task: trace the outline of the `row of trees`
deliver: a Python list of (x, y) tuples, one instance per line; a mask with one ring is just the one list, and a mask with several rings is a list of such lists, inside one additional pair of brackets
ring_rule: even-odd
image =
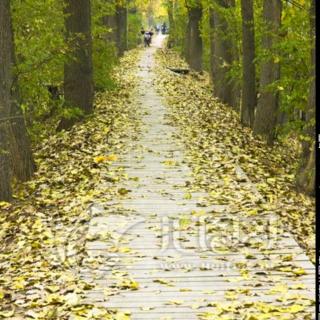
[(146, 17), (146, 12), (155, 5), (155, 1), (113, 0), (0, 0), (0, 176), (0, 201), (10, 201), (12, 197), (12, 181), (29, 181), (36, 169), (33, 158), (31, 144), (50, 127), (60, 130), (69, 128), (76, 122), (92, 112), (94, 103), (94, 91), (105, 90), (113, 85), (110, 74), (113, 66), (128, 48), (133, 48), (141, 41), (139, 31)]
[(211, 75), (214, 93), (222, 102), (239, 111), (242, 124), (251, 128), (254, 134), (263, 138), (269, 145), (289, 134), (300, 138), (302, 143), (301, 163), (297, 175), (297, 188), (310, 194), (314, 194), (315, 168), (314, 122), (315, 118), (315, 43), (315, 1), (275, 0), (176, 0), (166, 2), (171, 28), (169, 44), (181, 51), (192, 69), (197, 71), (208, 70)]

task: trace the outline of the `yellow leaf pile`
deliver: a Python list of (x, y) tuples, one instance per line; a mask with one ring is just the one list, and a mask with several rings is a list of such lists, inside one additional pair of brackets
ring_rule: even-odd
[[(33, 180), (22, 185), (17, 186), (15, 190), (15, 202), (11, 204), (0, 202), (0, 268), (1, 272), (0, 289), (0, 318), (35, 319), (43, 320), (58, 319), (108, 319), (129, 320), (131, 315), (121, 312), (114, 312), (82, 303), (83, 292), (92, 288), (94, 284), (81, 280), (76, 267), (84, 257), (84, 248), (90, 215), (90, 208), (93, 203), (113, 199), (118, 192), (115, 182), (127, 179), (120, 168), (114, 168), (109, 165), (118, 159), (118, 154), (124, 150), (128, 135), (135, 137), (139, 132), (141, 111), (132, 98), (137, 84), (136, 74), (139, 50), (133, 50), (123, 58), (121, 63), (114, 71), (114, 80), (117, 84), (117, 90), (97, 94), (95, 101), (95, 113), (85, 121), (74, 126), (70, 131), (57, 134), (50, 134), (36, 147), (35, 154), (38, 170)], [(138, 283), (131, 281), (122, 284), (137, 291)], [(103, 175), (104, 185), (100, 184)]]
[[(167, 48), (158, 52), (157, 59), (159, 65), (156, 69), (157, 77), (156, 84), (161, 94), (166, 97), (170, 118), (170, 123), (174, 126), (179, 128), (179, 137), (187, 149), (188, 163), (192, 168), (197, 180), (196, 184), (207, 191), (211, 197), (211, 202), (215, 204), (227, 204), (234, 203), (238, 211), (245, 209), (250, 217), (258, 217), (265, 211), (276, 213), (280, 216), (283, 222), (297, 238), (301, 246), (307, 249), (308, 256), (314, 261), (315, 257), (315, 206), (314, 199), (299, 193), (295, 192), (295, 174), (299, 156), (298, 144), (293, 140), (278, 142), (272, 148), (262, 141), (254, 137), (249, 129), (242, 126), (237, 112), (231, 108), (219, 102), (212, 94), (212, 87), (207, 73), (199, 74), (191, 72), (187, 75), (178, 76), (165, 67), (170, 66), (184, 66), (183, 60), (175, 52)], [(260, 200), (247, 187), (241, 188), (235, 185), (234, 181), (244, 185), (246, 180), (238, 174), (236, 169), (237, 165), (241, 167), (263, 197), (266, 202), (263, 206)], [(165, 165), (174, 165), (174, 161), (166, 160)]]

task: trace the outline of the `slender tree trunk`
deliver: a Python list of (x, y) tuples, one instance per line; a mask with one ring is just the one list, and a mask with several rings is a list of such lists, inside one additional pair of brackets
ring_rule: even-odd
[(269, 88), (274, 82), (280, 79), (280, 64), (274, 58), (273, 49), (279, 31), (281, 20), (281, 11), (282, 9), (281, 0), (264, 0), (263, 9), (263, 18), (265, 23), (266, 31), (263, 37), (262, 45), (264, 50), (268, 53), (268, 58), (262, 63), (260, 79), (260, 98), (259, 98), (256, 112), (254, 126), (254, 134), (262, 136), (266, 140), (268, 144), (273, 145), (275, 134), (275, 129), (277, 121), (279, 106), (279, 93)]
[[(94, 92), (93, 85), (92, 47), (91, 26), (91, 9), (90, 0), (65, 0), (66, 4), (65, 13), (66, 39), (72, 51), (71, 57), (66, 62), (64, 66), (64, 94), (66, 105), (72, 107), (78, 107), (86, 114), (92, 113)], [(75, 123), (76, 119), (70, 119), (64, 118), (60, 123), (58, 129), (68, 129)]]
[[(191, 37), (191, 23), (189, 18), (188, 19), (186, 27), (184, 43), (184, 51), (183, 49), (184, 56), (188, 64), (190, 64), (190, 55)], [(189, 17), (189, 14), (188, 12), (188, 14)], [(188, 10), (189, 13), (189, 9)]]
[(200, 30), (200, 26), (202, 15), (202, 9), (200, 3), (198, 6), (192, 7), (188, 10), (189, 16), (189, 30), (190, 34), (189, 49), (189, 61), (190, 67), (196, 71), (202, 71), (202, 52), (203, 48), (201, 35)]
[[(213, 30), (211, 40), (211, 70), (212, 74), (211, 76), (214, 88), (214, 94), (223, 102), (233, 107), (237, 107), (237, 100), (238, 92), (236, 87), (232, 80), (228, 76), (232, 64), (235, 59), (234, 48), (234, 44), (228, 33), (229, 26), (227, 20), (219, 9), (216, 8), (211, 10), (211, 15), (210, 19), (211, 23), (211, 27)], [(219, 6), (223, 9), (231, 8), (235, 6), (235, 2), (232, 0), (216, 0), (214, 5)]]
[(127, 49), (128, 45), (128, 34), (127, 15), (128, 15), (126, 6), (117, 6), (116, 9), (116, 26), (117, 24), (116, 33), (116, 42), (118, 50), (118, 56), (122, 56)]
[(310, 84), (308, 104), (308, 108), (306, 114), (306, 125), (304, 134), (310, 138), (310, 141), (302, 141), (302, 149), (301, 162), (298, 170), (296, 182), (297, 184), (298, 190), (302, 191), (310, 195), (315, 195), (315, 144), (314, 142), (315, 128), (313, 124), (313, 120), (315, 119), (315, 97), (316, 93), (315, 76), (315, 59), (316, 55), (315, 42), (315, 0), (312, 0), (310, 10), (310, 23), (311, 27), (310, 29), (312, 45), (311, 54), (311, 61), (312, 67), (311, 74), (312, 80)]
[(168, 42), (168, 47), (171, 48), (175, 46), (175, 38), (174, 34), (175, 30), (175, 26), (174, 11), (175, 2), (174, 0), (172, 1), (167, 1), (167, 8), (169, 24), (170, 30)]
[(9, 122), (11, 103), (11, 87), (12, 77), (11, 73), (12, 63), (11, 42), (12, 36), (10, 28), (10, 0), (2, 0), (0, 3), (0, 84), (1, 82), (0, 89), (0, 201), (11, 201), (10, 168), (9, 134)]
[(254, 113), (256, 105), (256, 75), (254, 59), (255, 59), (255, 46), (254, 25), (254, 21), (253, 0), (241, 0), (242, 26), (242, 36), (243, 58), (242, 92), (241, 111), (241, 120), (243, 124), (247, 126), (252, 127), (254, 122)]
[(215, 14), (214, 10), (210, 7), (209, 15), (210, 35), (210, 76), (213, 83), (217, 80), (216, 78), (218, 74), (218, 60), (216, 52), (216, 46), (215, 27), (216, 23), (215, 22)]

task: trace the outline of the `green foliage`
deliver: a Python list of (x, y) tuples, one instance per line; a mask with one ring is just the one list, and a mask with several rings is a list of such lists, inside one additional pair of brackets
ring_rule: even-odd
[(114, 14), (114, 6), (112, 3), (100, 0), (93, 0), (92, 3), (92, 22), (93, 50), (93, 60), (94, 78), (95, 88), (100, 91), (114, 87), (114, 83), (111, 77), (111, 72), (113, 68), (117, 61), (117, 51), (114, 43), (110, 41), (106, 41), (106, 37), (112, 30), (103, 24), (103, 17)]
[[(16, 55), (17, 60), (16, 73), (20, 88), (21, 102), (22, 108), (27, 120), (28, 129), (33, 140), (39, 139), (50, 126), (54, 127), (62, 116), (67, 118), (80, 116), (78, 108), (65, 108), (63, 97), (64, 63), (68, 56), (68, 46), (65, 42), (64, 9), (64, 0), (12, 0), (11, 6), (12, 10)], [(108, 37), (113, 31), (103, 23), (103, 17), (114, 14), (117, 1), (91, 0), (92, 12), (93, 62), (95, 90), (102, 91), (115, 88), (115, 84), (112, 78), (112, 71), (118, 60), (115, 44)], [(128, 21), (129, 26), (128, 41), (129, 48), (135, 48), (140, 40), (139, 33), (143, 17), (140, 8), (144, 3), (130, 2)], [(60, 93), (60, 98), (52, 97), (47, 86), (57, 87)], [(137, 8), (134, 13), (133, 8)]]
[(65, 119), (78, 119), (82, 117), (83, 117), (84, 113), (80, 108), (76, 107), (65, 107), (61, 109), (61, 117)]
[(311, 67), (310, 58), (311, 47), (310, 36), (309, 14), (307, 10), (302, 10), (288, 5), (284, 7), (282, 22), (282, 32), (283, 36), (277, 48), (279, 53), (279, 57), (281, 66), (281, 78), (276, 87), (281, 90), (281, 110), (287, 114), (288, 122), (283, 126), (282, 130), (284, 133), (292, 131), (301, 130), (303, 126), (303, 122), (299, 117), (301, 111), (305, 112), (308, 100)]
[(140, 34), (140, 30), (143, 23), (142, 24), (143, 18), (141, 12), (132, 10), (133, 11), (130, 10), (128, 14), (128, 49), (131, 49), (142, 43), (142, 39)]
[(100, 39), (93, 42), (93, 54), (94, 76), (94, 81), (96, 90), (102, 91), (106, 89), (113, 89), (115, 84), (111, 76), (111, 72), (113, 68), (117, 61), (116, 53), (116, 49), (114, 44), (108, 44), (103, 40)]
[(12, 0), (12, 6), (13, 24), (15, 36), (15, 42), (17, 62), (17, 66), (16, 70), (19, 82), (21, 95), (28, 123), (31, 124), (38, 119), (50, 112), (52, 105), (47, 87), (49, 85), (60, 86), (63, 79), (63, 66), (65, 54), (67, 49), (64, 43), (63, 34), (64, 26), (62, 0)]
[(187, 27), (188, 16), (187, 15), (187, 9), (184, 4), (183, 1), (175, 1), (174, 10), (175, 27), (174, 29), (170, 28), (170, 35), (174, 40), (175, 45), (175, 49), (180, 53), (182, 54), (185, 50), (185, 34)]
[[(257, 85), (259, 85), (260, 67), (263, 61), (271, 57), (280, 63), (281, 69), (281, 79), (268, 88), (275, 94), (280, 92), (280, 110), (279, 119), (282, 119), (279, 124), (278, 132), (282, 137), (294, 133), (300, 136), (305, 123), (301, 116), (306, 109), (307, 105), (309, 90), (311, 62), (310, 61), (310, 52), (311, 48), (310, 35), (309, 7), (310, 1), (302, 1), (303, 10), (287, 2), (283, 2), (282, 20), (282, 24), (279, 36), (276, 39), (278, 40), (272, 51), (264, 52), (262, 48), (262, 39), (264, 34), (269, 31), (262, 17), (263, 0), (255, 0), (254, 5), (255, 33), (256, 49), (256, 57), (255, 61), (256, 65)], [(233, 42), (235, 58), (229, 72), (229, 79), (241, 87), (242, 75), (242, 31), (241, 8), (241, 0), (235, 0), (235, 7), (229, 8), (222, 8), (217, 1), (202, 0), (203, 14), (203, 18), (200, 26), (201, 34), (203, 41), (203, 62), (204, 70), (210, 71), (210, 35), (214, 32), (213, 36), (226, 37)], [(194, 2), (179, 0), (174, 1), (174, 14), (175, 30), (170, 31), (175, 40), (175, 48), (179, 53), (184, 53), (185, 38), (187, 23), (187, 9), (186, 5), (193, 5)], [(226, 20), (228, 24), (228, 29), (224, 30), (222, 34), (216, 34), (216, 30), (210, 30), (209, 17), (209, 9), (217, 10)]]

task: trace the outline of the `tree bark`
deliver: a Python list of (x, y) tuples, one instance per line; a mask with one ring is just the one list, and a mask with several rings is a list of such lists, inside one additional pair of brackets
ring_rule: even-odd
[(190, 54), (191, 36), (191, 23), (189, 17), (186, 26), (185, 36), (184, 43), (183, 53), (186, 61), (187, 61), (188, 64), (190, 64)]
[(118, 5), (117, 7), (116, 5), (116, 26), (117, 24), (116, 33), (116, 42), (118, 50), (118, 56), (122, 56), (127, 49), (128, 45), (128, 37), (127, 12), (127, 7)]
[(315, 41), (315, 0), (312, 0), (310, 10), (310, 34), (312, 43), (311, 50), (311, 65), (312, 63), (311, 76), (312, 80), (310, 84), (309, 93), (308, 105), (306, 115), (306, 126), (304, 130), (304, 135), (310, 139), (302, 142), (302, 152), (300, 165), (297, 174), (296, 182), (298, 190), (310, 195), (315, 195), (315, 145), (314, 141), (315, 129), (313, 122), (315, 118), (315, 97), (316, 93), (315, 76), (316, 76), (315, 69), (316, 56)]
[(168, 15), (169, 24), (170, 30), (168, 42), (168, 48), (171, 48), (175, 46), (175, 38), (174, 34), (175, 30), (175, 26), (174, 11), (175, 2), (174, 0), (172, 1), (168, 1), (166, 2)]
[(12, 196), (10, 181), (10, 162), (9, 139), (9, 121), (11, 105), (11, 70), (12, 66), (11, 45), (10, 43), (12, 38), (10, 27), (10, 0), (2, 0), (0, 3), (0, 84), (1, 82), (0, 89), (0, 201), (10, 201)]
[[(229, 79), (228, 74), (232, 64), (235, 59), (234, 48), (234, 44), (228, 33), (229, 26), (227, 20), (217, 8), (212, 8), (211, 13), (210, 22), (212, 31), (211, 44), (211, 76), (214, 88), (214, 94), (224, 103), (233, 107), (237, 107), (237, 97), (238, 93), (235, 85), (231, 79)], [(216, 0), (215, 5), (225, 9), (234, 7), (236, 3), (232, 0)]]
[(12, 117), (10, 128), (10, 134), (11, 138), (10, 145), (11, 162), (11, 166), (13, 173), (17, 179), (23, 182), (27, 181), (31, 179), (36, 169), (36, 166), (33, 157), (30, 142), (26, 128), (25, 121), (23, 114), (17, 101), (12, 101), (11, 110), (10, 116)]
[[(213, 9), (214, 8), (210, 8), (209, 15), (210, 35), (210, 76), (213, 83), (216, 81), (216, 77), (218, 73), (218, 59), (216, 53), (216, 46), (215, 27), (216, 23), (215, 22), (215, 13)], [(216, 95), (216, 91), (215, 89), (215, 93)]]
[(16, 62), (15, 57), (14, 43), (10, 4), (10, 0), (5, 0), (0, 2), (0, 63), (1, 67), (0, 72), (0, 156), (0, 200), (10, 200), (11, 196), (11, 189), (10, 185), (11, 173), (15, 175), (18, 180), (23, 181), (29, 180), (32, 176), (35, 170), (35, 165), (33, 159), (30, 143), (27, 132), (23, 114), (19, 104), (20, 100), (18, 83), (13, 71)]
[[(90, 0), (65, 0), (66, 4), (65, 11), (66, 40), (72, 51), (71, 55), (64, 65), (64, 97), (67, 106), (80, 108), (84, 114), (88, 114), (92, 112), (94, 91), (93, 86), (92, 46), (91, 27), (91, 9)], [(76, 122), (76, 118), (63, 118), (59, 125), (58, 130), (63, 129), (68, 129)]]
[[(20, 95), (18, 81), (11, 68), (10, 71), (11, 91), (10, 130), (9, 134), (11, 138), (10, 141), (11, 166), (13, 173), (17, 179), (24, 182), (30, 180), (34, 173), (36, 168), (32, 153), (30, 141), (27, 131), (24, 116), (20, 107)], [(11, 15), (9, 13), (9, 18), (8, 25), (11, 36), (10, 40), (11, 54), (11, 66), (16, 66), (16, 61), (15, 52), (14, 39)]]
[(197, 71), (202, 71), (202, 52), (203, 48), (201, 35), (200, 30), (200, 24), (202, 16), (202, 11), (201, 4), (198, 3), (196, 6), (192, 6), (188, 8), (188, 28), (189, 38), (187, 50), (188, 51), (187, 60), (191, 68)]
[(257, 107), (254, 124), (254, 134), (262, 136), (262, 138), (266, 140), (269, 145), (272, 145), (274, 141), (279, 107), (279, 92), (271, 89), (268, 87), (276, 81), (280, 79), (280, 64), (275, 60), (273, 47), (277, 40), (276, 38), (279, 32), (281, 20), (281, 11), (282, 9), (281, 0), (264, 0), (263, 7), (263, 19), (267, 30), (264, 35), (262, 41), (262, 47), (268, 54), (268, 56), (261, 66), (260, 85), (260, 96)]
[(243, 64), (242, 87), (241, 116), (242, 123), (246, 126), (252, 127), (254, 122), (254, 113), (256, 105), (256, 75), (254, 59), (255, 59), (255, 44), (254, 25), (254, 21), (253, 0), (241, 0), (242, 26), (242, 36), (243, 58), (242, 56)]

